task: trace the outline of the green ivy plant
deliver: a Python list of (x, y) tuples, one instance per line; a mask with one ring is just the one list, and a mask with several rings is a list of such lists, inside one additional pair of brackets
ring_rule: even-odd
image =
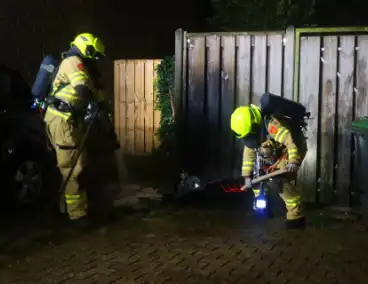
[(175, 119), (174, 90), (174, 78), (175, 64), (173, 55), (164, 58), (156, 68), (156, 79), (154, 83), (156, 94), (156, 110), (160, 110), (161, 114), (160, 125), (156, 134), (160, 141), (160, 146), (154, 150), (152, 154), (154, 155), (165, 173), (165, 179), (174, 180), (177, 178), (180, 157), (178, 144), (177, 129), (177, 125)]
[(162, 144), (166, 144), (174, 139), (176, 126), (175, 121), (175, 116), (173, 104), (174, 86), (174, 78), (175, 64), (173, 56), (169, 56), (164, 58), (156, 68), (156, 79), (154, 83), (156, 94), (156, 109), (161, 112), (160, 126), (156, 134), (159, 138)]

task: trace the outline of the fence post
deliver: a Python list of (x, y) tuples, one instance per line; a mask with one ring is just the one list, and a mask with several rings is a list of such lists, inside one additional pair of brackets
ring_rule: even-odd
[(295, 69), (294, 71), (295, 47), (295, 29), (292, 25), (286, 29), (286, 32), (284, 38), (285, 45), (284, 78), (284, 95), (283, 93), (284, 98), (288, 99), (293, 100), (294, 96), (294, 75)]
[(175, 75), (174, 80), (175, 90), (175, 100), (174, 98), (175, 106), (175, 117), (177, 129), (176, 138), (175, 148), (176, 166), (176, 170), (180, 171), (182, 167), (183, 147), (184, 135), (183, 130), (184, 132), (183, 102), (184, 90), (183, 92), (184, 84), (184, 77), (185, 73), (184, 68), (187, 68), (184, 64), (185, 57), (184, 50), (186, 34), (182, 29), (177, 29), (175, 32)]
[(177, 29), (175, 32), (175, 98), (174, 103), (175, 101), (175, 107), (177, 116), (181, 117), (182, 107), (182, 94), (183, 62), (183, 49), (184, 33), (182, 29)]

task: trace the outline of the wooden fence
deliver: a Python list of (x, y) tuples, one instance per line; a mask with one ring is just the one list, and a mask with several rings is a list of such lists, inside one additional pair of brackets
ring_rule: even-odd
[(352, 193), (353, 149), (352, 136), (349, 129), (352, 119), (368, 114), (368, 100), (367, 96), (368, 80), (368, 32), (367, 28), (317, 29), (295, 29), (291, 28), (286, 31), (255, 33), (229, 33), (193, 34), (178, 30), (176, 34), (176, 99), (179, 119), (185, 139), (183, 150), (183, 164), (189, 171), (209, 180), (227, 176), (236, 176), (240, 174), (242, 146), (235, 140), (229, 126), (230, 116), (236, 106), (252, 103), (258, 104), (260, 96), (267, 91), (298, 101), (305, 105), (312, 115), (312, 119), (308, 123), (308, 153), (300, 171), (298, 181), (302, 187), (306, 202), (337, 203), (348, 204)]
[(158, 141), (155, 134), (159, 124), (160, 116), (160, 112), (155, 109), (155, 92), (154, 88), (155, 72), (155, 68), (160, 62), (160, 60), (119, 60), (114, 62), (115, 86), (114, 119), (116, 132), (120, 143), (125, 153), (130, 154), (139, 155), (151, 152), (153, 148), (158, 146)]

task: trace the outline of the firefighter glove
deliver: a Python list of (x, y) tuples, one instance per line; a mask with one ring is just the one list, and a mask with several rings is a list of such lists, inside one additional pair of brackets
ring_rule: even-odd
[(287, 163), (286, 169), (287, 171), (292, 172), (297, 172), (299, 168), (299, 165), (294, 163), (289, 163), (288, 165)]
[(243, 191), (247, 189), (251, 189), (252, 187), (252, 178), (250, 177), (244, 177), (244, 184), (241, 190)]

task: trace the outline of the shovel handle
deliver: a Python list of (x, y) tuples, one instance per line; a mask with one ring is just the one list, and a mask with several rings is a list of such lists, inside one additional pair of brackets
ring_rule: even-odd
[(274, 177), (287, 173), (288, 171), (284, 169), (280, 170), (278, 170), (268, 174), (264, 175), (261, 176), (252, 180), (252, 184), (256, 184), (271, 178)]

